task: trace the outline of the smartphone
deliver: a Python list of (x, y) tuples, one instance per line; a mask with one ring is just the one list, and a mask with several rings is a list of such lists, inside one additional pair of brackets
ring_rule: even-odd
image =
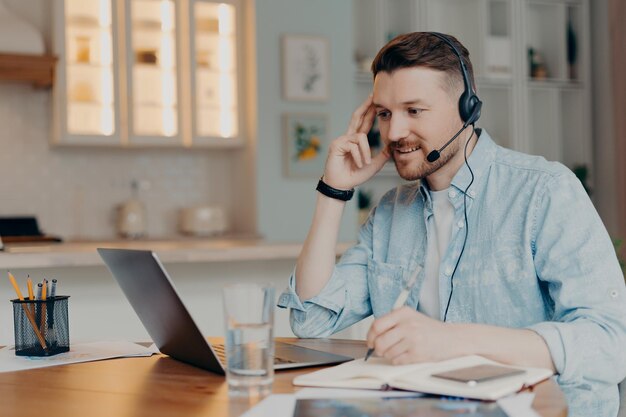
[(471, 386), (475, 386), (479, 383), (496, 379), (525, 373), (525, 370), (503, 366), (495, 365), (485, 364), (448, 371), (431, 375), (431, 376), (465, 383)]

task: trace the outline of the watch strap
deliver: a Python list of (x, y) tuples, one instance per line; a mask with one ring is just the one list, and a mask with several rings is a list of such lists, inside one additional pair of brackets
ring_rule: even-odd
[(319, 181), (317, 185), (316, 190), (325, 196), (343, 201), (347, 201), (351, 199), (354, 193), (354, 188), (347, 190), (342, 190), (332, 187), (324, 182), (322, 177)]

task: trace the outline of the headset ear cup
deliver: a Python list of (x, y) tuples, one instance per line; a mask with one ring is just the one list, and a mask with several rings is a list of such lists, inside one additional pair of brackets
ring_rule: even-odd
[(474, 95), (469, 92), (470, 91), (465, 90), (461, 95), (459, 99), (459, 113), (461, 120), (465, 123), (470, 118), (472, 111), (471, 100)]
[(472, 98), (473, 103), (472, 106), (472, 110), (469, 118), (467, 122), (465, 122), (469, 125), (473, 125), (480, 118), (482, 106), (482, 101), (475, 95), (473, 95)]
[(465, 124), (469, 125), (475, 123), (479, 119), (482, 107), (482, 103), (478, 96), (472, 93), (465, 91), (461, 96), (459, 100), (459, 112), (461, 119)]

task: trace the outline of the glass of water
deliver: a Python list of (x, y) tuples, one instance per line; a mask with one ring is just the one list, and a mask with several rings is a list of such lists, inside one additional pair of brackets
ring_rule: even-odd
[(274, 311), (274, 289), (271, 285), (255, 284), (234, 284), (223, 287), (223, 297), (226, 332), (226, 340), (227, 380), (229, 388), (229, 396), (264, 396), (271, 392), (274, 375), (273, 365), (274, 351), (273, 329)]

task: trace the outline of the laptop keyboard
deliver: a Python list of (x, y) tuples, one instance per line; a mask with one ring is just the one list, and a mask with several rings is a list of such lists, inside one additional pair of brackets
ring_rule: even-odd
[[(226, 365), (226, 361), (225, 346), (222, 344), (211, 344), (212, 347), (218, 358), (223, 365)], [(284, 358), (280, 358), (275, 356), (274, 359), (274, 364), (283, 364), (296, 363), (298, 362), (288, 359)]]

